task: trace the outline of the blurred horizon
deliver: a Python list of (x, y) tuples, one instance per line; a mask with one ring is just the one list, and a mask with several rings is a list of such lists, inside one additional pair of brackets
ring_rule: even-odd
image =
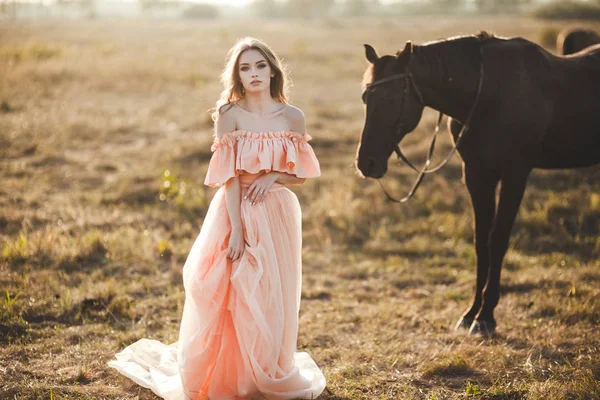
[[(307, 19), (323, 17), (415, 15), (443, 15), (456, 14), (460, 15), (499, 14), (521, 15), (554, 2), (558, 4), (555, 0), (429, 0), (422, 1), (416, 0), (0, 0), (0, 19), (43, 19), (48, 18), (89, 19), (111, 17), (151, 17), (166, 18), (211, 19), (252, 16), (270, 18), (302, 18)], [(596, 0), (576, 0), (572, 2), (587, 5), (597, 4)]]

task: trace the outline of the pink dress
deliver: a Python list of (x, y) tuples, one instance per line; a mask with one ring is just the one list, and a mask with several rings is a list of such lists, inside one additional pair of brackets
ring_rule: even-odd
[[(117, 359), (107, 364), (167, 400), (276, 399), (313, 399), (320, 395), (325, 386), (325, 378), (311, 357), (306, 352), (296, 352), (301, 285), (301, 210), (296, 195), (284, 186), (275, 184), (267, 194), (263, 203), (251, 205), (249, 201), (242, 201), (241, 213), (246, 249), (239, 260), (232, 262), (226, 255), (231, 228), (225, 201), (225, 188), (221, 187), (212, 200), (202, 227), (183, 267), (183, 281), (186, 295), (178, 342), (168, 346), (155, 340), (141, 339), (116, 355)], [(238, 130), (215, 139), (205, 185), (222, 186), (231, 177), (239, 176), (243, 195), (251, 183), (264, 171), (287, 172), (301, 178), (312, 178), (320, 175), (319, 163), (309, 143), (310, 136), (288, 131), (256, 133)]]

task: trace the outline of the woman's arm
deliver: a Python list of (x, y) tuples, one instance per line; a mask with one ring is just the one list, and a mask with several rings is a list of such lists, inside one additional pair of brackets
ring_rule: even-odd
[(268, 174), (272, 174), (276, 176), (276, 178), (275, 182), (279, 183), (283, 185), (294, 185), (301, 184), (305, 182), (306, 182), (306, 178), (299, 178), (294, 175), (289, 174), (283, 172), (273, 171)]
[[(228, 255), (232, 260), (236, 260), (240, 258), (244, 250), (244, 240), (240, 208), (241, 200), (241, 188), (238, 176), (229, 179), (225, 184), (225, 193), (226, 207), (232, 229), (228, 249)], [(220, 114), (215, 124), (215, 132), (217, 137), (221, 137), (226, 133), (234, 131), (236, 127), (236, 121), (231, 109), (226, 107), (222, 114)]]
[(235, 261), (240, 258), (244, 251), (245, 242), (244, 240), (243, 231), (240, 208), (241, 200), (241, 189), (239, 179), (238, 177), (233, 177), (226, 182), (225, 187), (226, 206), (231, 225), (231, 233), (228, 248), (228, 257)]
[[(292, 131), (305, 135), (306, 133), (306, 125), (305, 116), (301, 109), (293, 106), (289, 105), (286, 111), (287, 111), (286, 116), (289, 122)], [(293, 175), (279, 172), (274, 172), (277, 176), (276, 182), (285, 185), (292, 185), (301, 184), (305, 182), (307, 178), (299, 178)]]

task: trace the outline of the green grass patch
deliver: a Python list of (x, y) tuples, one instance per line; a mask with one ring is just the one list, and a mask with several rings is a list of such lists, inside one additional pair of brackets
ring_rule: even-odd
[(442, 377), (447, 378), (471, 376), (476, 374), (467, 361), (462, 357), (458, 355), (447, 357), (443, 357), (439, 360), (432, 361), (424, 365), (422, 369), (422, 373), (424, 378)]
[(8, 45), (0, 46), (0, 59), (2, 59), (17, 63), (32, 61), (41, 61), (61, 57), (65, 51), (63, 46), (39, 41), (30, 41), (20, 45)]

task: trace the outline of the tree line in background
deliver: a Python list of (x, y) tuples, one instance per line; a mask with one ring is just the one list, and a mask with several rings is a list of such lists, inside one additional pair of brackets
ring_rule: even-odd
[(284, 1), (272, 0), (255, 0), (251, 6), (255, 14), (267, 17), (305, 17), (341, 15), (354, 16), (389, 14), (416, 14), (421, 13), (425, 14), (440, 13), (495, 13), (499, 12), (512, 13), (518, 13), (535, 4), (537, 0), (417, 0), (399, 1), (383, 4), (378, 0), (348, 0), (344, 1), (326, 0), (288, 0)]
[[(600, 19), (600, 0), (554, 0), (550, 2), (542, 0), (400, 0), (383, 4), (378, 0), (254, 0), (241, 12), (264, 18), (298, 18), (307, 19), (323, 17), (352, 16), (437, 14), (515, 14), (530, 13), (541, 18), (569, 18)], [(223, 8), (213, 3), (191, 3), (185, 0), (137, 0), (137, 9), (141, 15), (162, 16), (175, 16), (198, 19), (218, 19), (222, 14), (231, 15), (229, 11), (223, 13)], [(95, 18), (102, 3), (119, 1), (117, 0), (57, 0), (51, 4), (46, 4), (41, 0), (37, 2), (30, 0), (0, 0), (0, 15), (17, 18), (19, 8), (29, 8), (36, 7), (45, 8), (48, 16), (50, 6), (55, 11), (54, 16), (77, 12), (82, 17)]]

